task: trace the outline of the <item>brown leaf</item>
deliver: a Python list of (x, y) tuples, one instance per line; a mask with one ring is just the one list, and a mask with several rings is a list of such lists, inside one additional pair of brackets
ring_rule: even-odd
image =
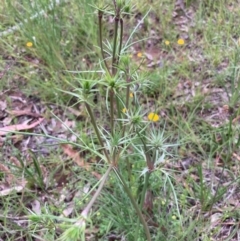
[(8, 111), (8, 110), (5, 112), (9, 113), (9, 114), (17, 117), (18, 116), (26, 115), (35, 117), (39, 118), (37, 117), (42, 117), (40, 114), (34, 113), (31, 112), (31, 108), (31, 107), (24, 110), (14, 110)]
[(7, 126), (0, 128), (0, 136), (4, 136), (8, 134), (10, 132), (25, 130), (31, 129), (40, 124), (44, 119), (45, 118), (40, 118), (40, 119), (31, 124), (27, 124), (30, 120), (27, 121), (27, 123), (19, 124), (15, 125)]

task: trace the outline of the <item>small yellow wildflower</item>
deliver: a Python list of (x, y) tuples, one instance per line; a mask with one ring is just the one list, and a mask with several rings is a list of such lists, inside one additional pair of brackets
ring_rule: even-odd
[(166, 46), (169, 46), (170, 45), (170, 41), (166, 40), (165, 43)]
[(134, 96), (134, 95), (131, 91), (129, 94), (130, 99), (131, 98), (135, 97)]
[(150, 121), (157, 122), (159, 120), (159, 116), (155, 113), (152, 112), (148, 114), (148, 118)]
[(30, 48), (31, 46), (32, 48), (33, 44), (32, 42), (28, 42), (27, 41), (26, 46)]
[(178, 39), (177, 43), (179, 44), (177, 45), (184, 45), (185, 43), (184, 39)]
[(122, 110), (123, 113), (126, 113), (127, 111), (126, 107), (125, 109), (124, 107)]
[(141, 58), (143, 56), (142, 52), (138, 52), (137, 55), (138, 58)]
[(177, 218), (174, 214), (172, 217), (172, 220), (176, 220)]

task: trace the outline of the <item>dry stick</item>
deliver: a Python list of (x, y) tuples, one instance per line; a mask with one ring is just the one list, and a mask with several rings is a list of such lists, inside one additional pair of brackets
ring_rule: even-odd
[(112, 169), (112, 166), (110, 165), (107, 170), (103, 177), (102, 178), (101, 182), (97, 190), (94, 194), (91, 200), (81, 213), (81, 218), (74, 224), (81, 225), (83, 221), (82, 218), (83, 218), (85, 222), (85, 219), (87, 219), (88, 214), (96, 200), (100, 194), (109, 174)]

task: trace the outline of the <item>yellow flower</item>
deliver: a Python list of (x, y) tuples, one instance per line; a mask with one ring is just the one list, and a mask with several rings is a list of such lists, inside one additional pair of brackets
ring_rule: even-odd
[(129, 94), (130, 99), (131, 97), (132, 99), (134, 95), (131, 91)]
[(165, 45), (168, 45), (166, 46), (170, 45), (170, 41), (166, 40), (165, 43)]
[(178, 218), (174, 215), (172, 215), (172, 219), (175, 220)]
[(30, 48), (31, 46), (32, 48), (33, 44), (32, 42), (28, 42), (27, 41), (26, 46)]
[(177, 45), (184, 45), (185, 43), (184, 39), (178, 39), (177, 43), (179, 44)]
[(141, 52), (138, 52), (137, 55), (137, 57), (141, 58), (143, 55)]
[(159, 120), (159, 116), (155, 113), (152, 112), (148, 114), (148, 118), (150, 121), (157, 122)]
[(127, 111), (126, 107), (125, 109), (124, 107), (122, 110), (123, 113), (126, 113)]

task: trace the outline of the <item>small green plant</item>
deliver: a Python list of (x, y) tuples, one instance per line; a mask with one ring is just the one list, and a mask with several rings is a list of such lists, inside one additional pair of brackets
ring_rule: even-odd
[[(140, 79), (136, 70), (132, 68), (131, 59), (128, 50), (130, 43), (132, 37), (137, 28), (133, 31), (126, 43), (123, 43), (124, 22), (122, 16), (128, 5), (122, 1), (113, 1), (113, 11), (109, 6), (103, 7), (96, 7), (98, 14), (99, 38), (99, 43), (102, 59), (100, 73), (96, 78), (89, 78), (89, 72), (77, 72), (82, 77), (78, 77), (79, 85), (73, 92), (63, 91), (77, 98), (79, 102), (84, 104), (92, 124), (93, 131), (90, 137), (92, 141), (91, 148), (82, 144), (83, 148), (87, 149), (98, 155), (108, 167), (99, 184), (98, 189), (87, 206), (82, 212), (79, 221), (74, 225), (81, 226), (82, 232), (90, 215), (90, 211), (98, 196), (99, 196), (110, 173), (114, 172), (124, 191), (127, 195), (142, 225), (147, 241), (152, 240), (147, 222), (143, 215), (144, 202), (146, 202), (147, 194), (151, 189), (150, 176), (154, 172), (156, 167), (164, 161), (165, 156), (169, 155), (168, 150), (175, 145), (166, 144), (167, 138), (165, 138), (163, 129), (159, 123), (160, 117), (155, 106), (149, 104), (148, 111), (144, 110), (141, 106), (141, 87), (150, 84), (144, 79)], [(108, 40), (104, 41), (103, 30), (103, 15), (110, 15), (114, 16), (114, 31), (112, 43)], [(141, 185), (141, 191), (136, 193), (131, 187), (136, 185), (132, 183), (132, 176), (135, 171), (139, 171), (139, 175), (143, 177)], [(135, 240), (138, 240), (140, 223), (137, 224), (135, 235)], [(71, 231), (67, 229), (60, 240), (68, 240), (63, 237)], [(95, 115), (99, 112), (101, 113), (100, 118)], [(80, 135), (78, 136), (80, 144), (82, 140)], [(138, 170), (135, 170), (134, 166), (138, 166)], [(142, 163), (139, 167), (137, 163)]]
[[(0, 127), (21, 122), (23, 117), (8, 118), (11, 110), (20, 107), (10, 97), (6, 107), (4, 96), (13, 89), (32, 97), (38, 96), (37, 107), (44, 118), (44, 125), (53, 120), (50, 128), (39, 129), (23, 134), (33, 136), (14, 142), (17, 132), (12, 136), (0, 136), (0, 180), (0, 228), (0, 239), (9, 241), (18, 239), (29, 240), (90, 240), (94, 236), (95, 240), (121, 239), (131, 241), (150, 240), (221, 240), (232, 240), (237, 238), (239, 213), (237, 208), (239, 176), (239, 83), (239, 39), (237, 1), (190, 0), (184, 1), (125, 1), (85, 0), (77, 1), (64, 0), (14, 1), (6, 0), (0, 7), (1, 16), (0, 31), (1, 64), (0, 71)], [(30, 149), (38, 143), (46, 144), (44, 150), (23, 152), (22, 143), (27, 138), (30, 145), (23, 146)], [(82, 165), (73, 164), (73, 157), (65, 153), (64, 144), (68, 144), (73, 153), (81, 157)], [(58, 124), (61, 120), (69, 138), (56, 132), (51, 126), (56, 120)], [(61, 114), (65, 107), (74, 111), (74, 114)], [(53, 149), (48, 146), (54, 143), (63, 145)], [(44, 136), (39, 143), (31, 140)], [(75, 124), (69, 128), (66, 119)], [(223, 238), (227, 228), (230, 235)], [(55, 108), (62, 110), (55, 113)], [(53, 116), (48, 114), (53, 109)], [(48, 142), (48, 138), (55, 141)]]

